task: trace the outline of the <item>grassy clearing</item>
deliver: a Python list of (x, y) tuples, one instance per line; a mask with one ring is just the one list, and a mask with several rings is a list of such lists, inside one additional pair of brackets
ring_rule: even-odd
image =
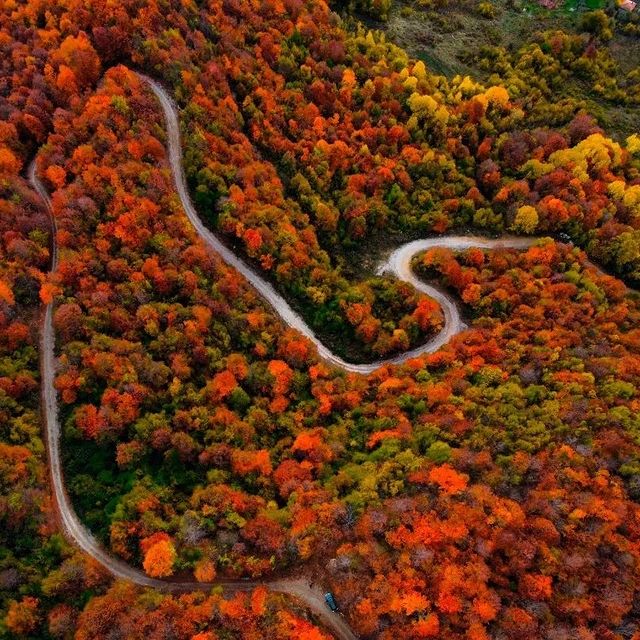
[[(467, 75), (486, 80), (488, 74), (473, 65), (468, 55), (486, 45), (501, 46), (513, 53), (531, 40), (536, 32), (554, 30), (577, 33), (580, 18), (584, 12), (605, 7), (607, 0), (565, 0), (557, 9), (547, 9), (534, 0), (494, 0), (483, 13), (481, 0), (464, 0), (454, 3), (449, 0), (417, 0), (396, 3), (388, 21), (375, 26), (385, 30), (392, 40), (406, 49), (413, 56), (424, 61), (431, 70), (450, 78), (457, 74)], [(584, 83), (577, 81), (567, 85), (566, 95), (585, 101), (589, 110), (614, 137), (623, 138), (638, 130), (638, 110), (636, 106), (621, 106), (593, 94)], [(637, 66), (640, 59), (640, 38), (616, 33), (607, 46), (619, 68), (621, 78)], [(493, 17), (487, 17), (487, 12), (493, 13)]]

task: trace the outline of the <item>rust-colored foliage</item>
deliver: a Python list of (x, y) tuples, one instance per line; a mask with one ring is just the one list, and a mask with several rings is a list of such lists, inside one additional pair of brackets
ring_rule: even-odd
[[(1, 610), (3, 627), (16, 636), (102, 638), (326, 638), (325, 634), (264, 589), (226, 599), (216, 595), (146, 596), (124, 583), (112, 587), (98, 570), (51, 536), (55, 534), (39, 420), (36, 318), (39, 302), (54, 303), (67, 486), (79, 512), (116, 555), (158, 577), (192, 571), (200, 582), (307, 569), (332, 588), (352, 627), (364, 638), (480, 640), (491, 638), (569, 638), (618, 640), (639, 635), (640, 515), (640, 307), (619, 279), (595, 272), (580, 249), (546, 240), (525, 251), (432, 251), (416, 261), (418, 271), (439, 281), (462, 301), (470, 328), (438, 352), (364, 376), (347, 375), (319, 361), (310, 342), (284, 326), (244, 280), (204, 246), (180, 209), (165, 155), (165, 133), (153, 94), (122, 62), (163, 79), (180, 103), (188, 182), (202, 217), (293, 300), (329, 343), (361, 357), (383, 356), (416, 345), (443, 326), (436, 303), (383, 276), (350, 281), (344, 260), (363, 261), (363, 240), (383, 232), (438, 233), (457, 227), (530, 234), (566, 232), (595, 259), (630, 281), (639, 280), (640, 181), (637, 137), (620, 144), (606, 137), (588, 116), (554, 105), (555, 130), (505, 89), (437, 77), (374, 33), (346, 31), (324, 2), (315, 0), (182, 2), (73, 0), (7, 2), (0, 9), (3, 83), (0, 135), (0, 469)], [(19, 175), (37, 147), (39, 171), (53, 195), (60, 265), (49, 278), (49, 221)]]

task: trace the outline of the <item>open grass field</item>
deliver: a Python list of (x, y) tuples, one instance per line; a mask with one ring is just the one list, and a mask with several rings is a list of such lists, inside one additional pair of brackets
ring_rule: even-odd
[[(386, 23), (368, 23), (385, 31), (390, 39), (407, 50), (436, 73), (451, 77), (460, 74), (487, 80), (489, 74), (476, 63), (475, 56), (484, 45), (504, 47), (510, 54), (514, 54), (522, 47), (534, 41), (537, 33), (554, 30), (572, 34), (580, 33), (581, 19), (587, 11), (602, 9), (616, 15), (604, 0), (563, 0), (553, 9), (546, 8), (536, 1), (500, 0), (483, 3), (476, 0), (446, 1), (423, 0), (416, 2), (399, 2), (393, 7)], [(595, 94), (587, 83), (575, 78), (566, 84), (565, 96), (584, 101), (586, 107), (615, 137), (624, 138), (637, 130), (638, 105), (623, 105)], [(636, 34), (627, 35), (622, 28), (614, 30), (613, 39), (599, 45), (607, 48), (617, 66), (617, 75), (624, 86), (626, 75), (639, 65), (640, 59), (640, 37)], [(625, 17), (618, 9), (618, 18)]]

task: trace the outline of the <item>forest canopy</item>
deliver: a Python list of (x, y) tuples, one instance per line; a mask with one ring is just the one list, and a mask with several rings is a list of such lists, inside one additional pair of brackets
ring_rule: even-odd
[[(591, 82), (605, 81), (607, 60), (581, 51), (577, 39), (552, 33), (498, 68), (489, 83), (461, 75), (445, 79), (374, 30), (348, 24), (321, 0), (126, 0), (10, 0), (0, 5), (0, 568), (0, 638), (178, 638), (188, 640), (332, 637), (302, 602), (259, 587), (230, 594), (214, 581), (307, 577), (333, 593), (353, 633), (368, 639), (568, 638), (617, 640), (640, 639), (640, 295), (632, 288), (640, 282), (640, 134), (617, 140), (576, 102), (556, 99), (551, 79), (579, 57)], [(360, 375), (332, 365), (203, 240), (185, 214), (168, 161), (166, 124), (156, 97), (137, 70), (161, 82), (179, 106), (184, 168), (190, 194), (204, 223), (283, 295), (329, 348), (350, 360), (365, 362), (405, 352), (438, 335), (448, 320), (437, 300), (374, 268), (385, 251), (413, 238), (442, 234), (517, 235), (535, 239), (524, 248), (435, 248), (414, 257), (413, 271), (457, 301), (467, 327), (438, 350)], [(65, 486), (80, 518), (109, 553), (152, 578), (202, 583), (194, 593), (168, 594), (114, 580), (96, 560), (74, 548), (62, 533), (50, 487), (39, 390), (43, 305), (52, 305)], [(51, 199), (56, 230), (26, 176), (32, 158)], [(503, 52), (486, 49), (484, 65), (503, 58)], [(49, 273), (54, 245), (59, 258), (55, 272)]]

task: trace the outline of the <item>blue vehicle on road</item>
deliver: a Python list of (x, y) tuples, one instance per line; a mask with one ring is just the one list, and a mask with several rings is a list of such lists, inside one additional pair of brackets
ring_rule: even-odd
[(331, 611), (336, 612), (338, 611), (338, 607), (334, 597), (332, 593), (331, 592), (327, 592), (324, 596), (325, 601), (327, 605), (331, 610)]

